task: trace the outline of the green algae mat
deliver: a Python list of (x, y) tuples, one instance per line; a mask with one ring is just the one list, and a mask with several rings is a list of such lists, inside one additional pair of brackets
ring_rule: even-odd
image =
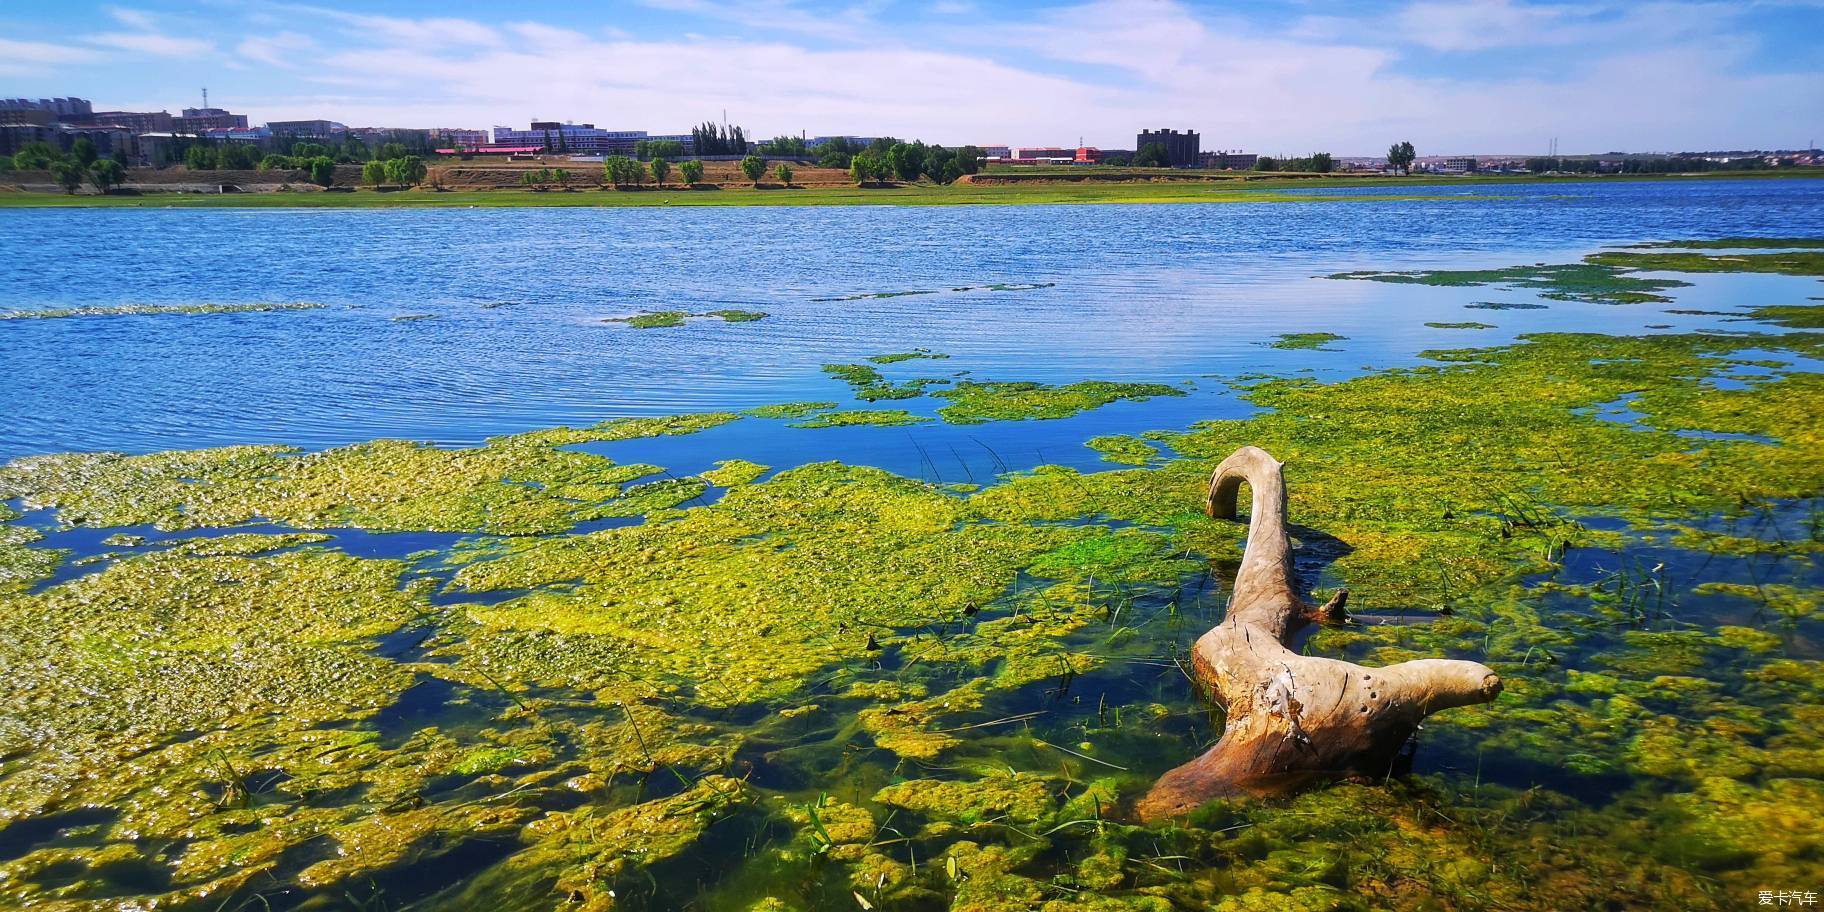
[[(774, 469), (732, 454), (694, 477), (577, 450), (574, 445), (702, 434), (738, 421), (798, 428), (1058, 419), (1125, 400), (1184, 395), (1173, 384), (886, 379), (874, 365), (943, 359), (922, 349), (824, 368), (864, 401), (937, 398), (937, 416), (816, 401), (532, 431), (457, 450), (388, 439), (309, 454), (278, 446), (32, 456), (0, 467), (0, 799), (0, 907), (49, 909), (1078, 910), (1744, 908), (1763, 890), (1816, 889), (1824, 866), (1824, 657), (1818, 557), (1824, 550), (1824, 379), (1816, 306), (1783, 303), (1752, 312), (1736, 332), (1632, 337), (1543, 333), (1503, 346), (1429, 351), (1425, 365), (1328, 382), (1297, 376), (1226, 380), (1255, 408), (1251, 416), (1084, 441), (1112, 465), (1102, 472), (1043, 465), (980, 485), (935, 485), (865, 466), (825, 462)], [(1301, 580), (1316, 591), (1347, 585), (1357, 622), (1316, 632), (1301, 649), (1373, 665), (1438, 655), (1488, 662), (1508, 686), (1496, 703), (1433, 716), (1407, 762), (1380, 781), (1327, 784), (1278, 801), (1218, 801), (1166, 826), (1140, 827), (1126, 811), (1157, 775), (1200, 752), (1223, 728), (1187, 681), (1188, 645), (1218, 619), (1245, 529), (1201, 512), (1210, 469), (1245, 443), (1285, 460)], [(1611, 304), (1680, 287), (1662, 272), (1741, 271), (1817, 275), (1805, 254), (1665, 253), (1602, 253), (1586, 264), (1445, 275), (1348, 275), (1380, 281), (1510, 285)], [(382, 557), (359, 546), (388, 534), (424, 547)], [(1320, 346), (1339, 337), (1310, 332), (1279, 344)]]

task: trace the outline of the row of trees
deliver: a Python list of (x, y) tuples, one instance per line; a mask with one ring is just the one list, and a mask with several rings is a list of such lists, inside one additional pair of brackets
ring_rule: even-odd
[(362, 170), (362, 181), (370, 186), (378, 186), (382, 184), (411, 187), (422, 183), (428, 175), (428, 169), (423, 159), (415, 155), (402, 155), (398, 157), (384, 160), (372, 160), (364, 164)]
[(725, 128), (712, 122), (707, 122), (691, 130), (694, 151), (699, 155), (745, 155), (749, 150), (749, 144), (741, 127), (737, 126)]
[(94, 143), (86, 137), (78, 137), (68, 153), (45, 142), (28, 143), (11, 157), (0, 156), (0, 171), (16, 169), (49, 171), (54, 181), (68, 193), (72, 194), (87, 180), (103, 195), (125, 181), (126, 169), (122, 162), (114, 158), (101, 158)]
[(1329, 173), (1335, 168), (1332, 155), (1327, 152), (1318, 152), (1306, 157), (1277, 159), (1269, 156), (1261, 156), (1256, 161), (1255, 170), (1262, 171)]
[(849, 168), (852, 178), (858, 185), (895, 180), (910, 182), (925, 177), (936, 183), (947, 184), (978, 170), (983, 152), (976, 146), (964, 146), (954, 150), (936, 145), (928, 146), (922, 142), (907, 143), (885, 137), (851, 156)]

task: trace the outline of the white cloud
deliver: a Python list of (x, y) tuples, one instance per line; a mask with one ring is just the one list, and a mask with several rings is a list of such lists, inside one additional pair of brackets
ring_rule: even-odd
[[(675, 12), (703, 15), (702, 29), (749, 24), (739, 37), (706, 37), (625, 33), (578, 22), (402, 18), (279, 5), (292, 32), (265, 25), (234, 46), (256, 75), (237, 91), (256, 120), (322, 116), (364, 126), (482, 126), (570, 118), (613, 128), (676, 132), (724, 110), (753, 133), (886, 133), (951, 144), (992, 142), (1131, 146), (1136, 129), (1159, 126), (1199, 129), (1206, 148), (1242, 148), (1267, 153), (1374, 153), (1395, 139), (1411, 139), (1425, 152), (1527, 152), (1558, 136), (1566, 150), (1698, 148), (1799, 142), (1770, 132), (1787, 123), (1813, 122), (1824, 107), (1824, 81), (1814, 72), (1750, 75), (1766, 68), (1751, 34), (1735, 27), (1736, 7), (1685, 0), (1538, 9), (1516, 0), (1484, 0), (1446, 7), (1419, 0), (1376, 21), (1328, 14), (1284, 21), (1215, 14), (1170, 0), (1099, 0), (1009, 17), (985, 5), (968, 24), (923, 15), (885, 25), (872, 5), (816, 12), (789, 0), (644, 0)], [(1559, 48), (1527, 75), (1471, 63), (1442, 69), (1434, 59), (1528, 45)], [(198, 52), (150, 17), (130, 13), (124, 35), (146, 52)], [(30, 44), (44, 65), (82, 63), (83, 50)], [(283, 65), (309, 53), (313, 66), (290, 72)]]
[(86, 42), (132, 53), (163, 57), (191, 57), (211, 53), (215, 50), (213, 43), (206, 40), (161, 32), (153, 16), (142, 11), (112, 7), (107, 10), (111, 18), (133, 30), (97, 33), (82, 37)]
[(246, 38), (236, 47), (235, 52), (241, 58), (271, 66), (293, 68), (298, 65), (297, 57), (315, 52), (319, 47), (316, 41), (308, 36), (294, 32), (280, 32), (269, 36), (264, 35)]

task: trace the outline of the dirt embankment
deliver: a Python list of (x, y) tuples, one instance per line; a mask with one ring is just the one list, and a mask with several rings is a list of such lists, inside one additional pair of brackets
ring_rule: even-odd
[(1069, 170), (1045, 168), (1028, 171), (996, 171), (965, 175), (958, 182), (980, 185), (998, 185), (1048, 183), (1095, 183), (1108, 182), (1131, 183), (1238, 183), (1253, 180), (1327, 179), (1352, 176), (1346, 173), (1218, 171), (1159, 169), (1095, 169)]
[[(174, 168), (130, 168), (119, 189), (129, 192), (168, 193), (274, 192), (286, 188), (303, 191), (316, 190), (305, 170), (193, 170)], [(15, 189), (39, 192), (62, 192), (48, 171), (20, 171), (0, 175), (0, 186), (10, 185)], [(336, 167), (334, 183), (339, 186), (354, 186), (359, 183), (361, 170), (359, 165), (340, 165)], [(85, 180), (78, 193), (94, 193), (94, 187)]]
[[(594, 162), (576, 162), (558, 159), (546, 162), (481, 162), (438, 164), (431, 166), (430, 184), (449, 190), (488, 190), (520, 188), (524, 186), (524, 174), (529, 171), (562, 169), (568, 173), (561, 186), (575, 188), (596, 188), (606, 185), (602, 165)], [(820, 187), (853, 185), (847, 170), (792, 164), (792, 186)], [(703, 185), (746, 187), (752, 184), (740, 170), (738, 162), (704, 162)], [(780, 183), (775, 173), (778, 163), (769, 161), (760, 182), (761, 187), (778, 187)], [(675, 162), (666, 181), (668, 185), (678, 185), (682, 181)], [(646, 185), (652, 185), (650, 172), (643, 170)], [(560, 186), (557, 181), (548, 181), (545, 186)]]

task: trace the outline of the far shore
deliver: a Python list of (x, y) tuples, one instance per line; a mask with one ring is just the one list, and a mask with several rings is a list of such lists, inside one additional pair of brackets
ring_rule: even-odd
[[(892, 205), (971, 205), (1387, 201), (1420, 199), (1463, 200), (1499, 198), (1499, 193), (1469, 194), (1447, 192), (1507, 186), (1693, 180), (1768, 180), (1824, 177), (1824, 169), (1811, 168), (1770, 171), (1612, 175), (1425, 175), (1403, 176), (1369, 175), (1299, 176), (1245, 172), (1166, 173), (1122, 179), (1079, 180), (1068, 175), (985, 173), (975, 181), (942, 186), (921, 183), (872, 186), (723, 183), (613, 189), (594, 184), (595, 176), (578, 167), (572, 174), (590, 182), (546, 189), (512, 188), (447, 190), (424, 187), (395, 190), (289, 184), (283, 189), (223, 193), (133, 189), (101, 195), (88, 188), (74, 195), (6, 184), (19, 175), (0, 175), (0, 208), (401, 208)], [(1307, 190), (1410, 188), (1410, 194), (1312, 194)], [(198, 180), (208, 180), (210, 172), (198, 172)]]

